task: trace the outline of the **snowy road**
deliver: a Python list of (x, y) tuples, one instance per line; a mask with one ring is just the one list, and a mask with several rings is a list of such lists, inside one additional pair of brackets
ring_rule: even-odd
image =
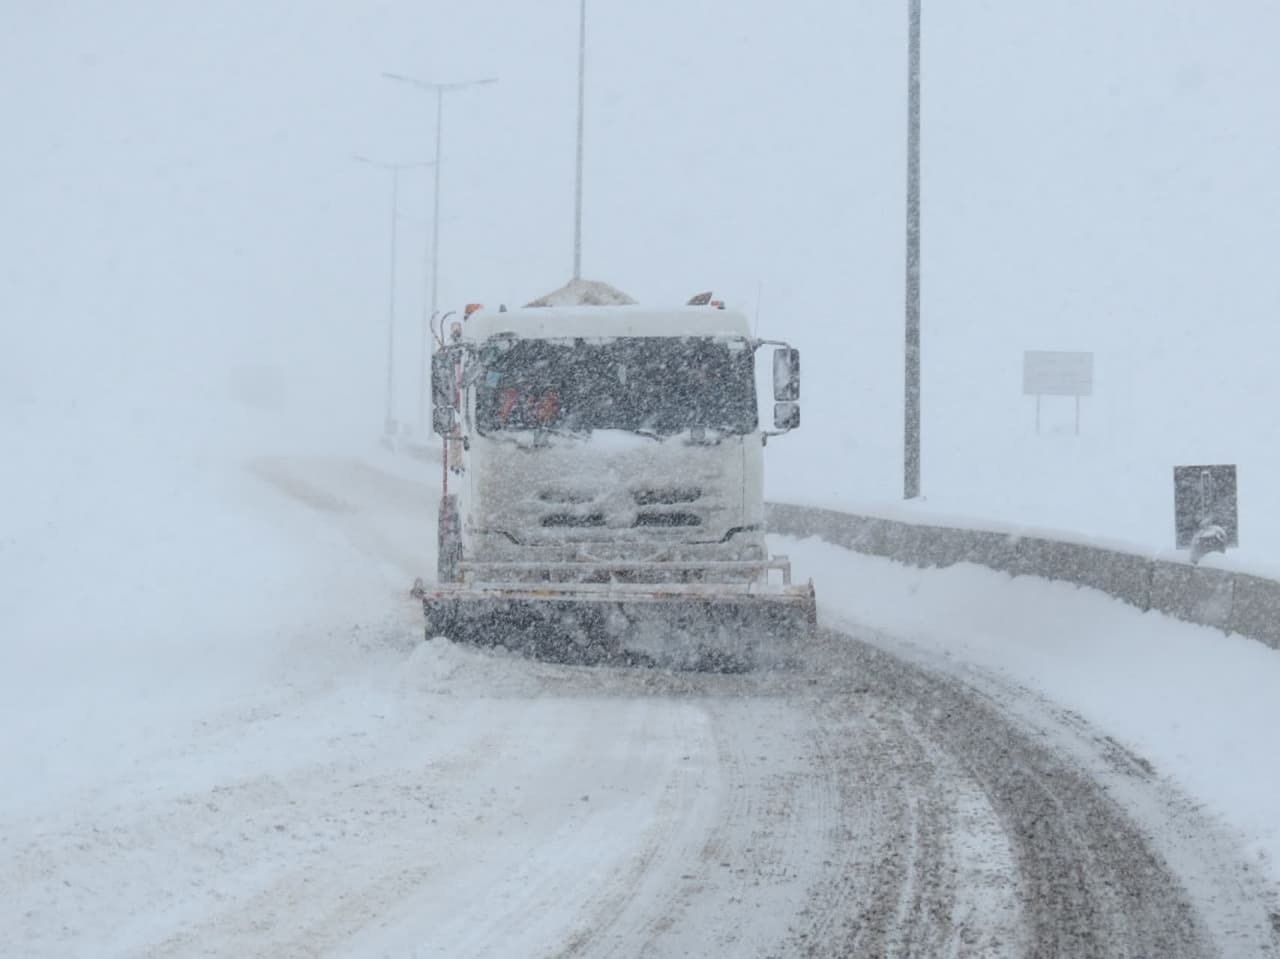
[[(0, 830), (0, 931), (27, 956), (491, 956), (1260, 956), (1280, 954), (1265, 891), (1214, 827), (1135, 756), (1070, 713), (989, 674), (890, 654), (854, 625), (826, 634), (803, 669), (749, 677), (562, 667), (418, 640), (414, 608), (388, 589), (388, 619), (317, 639), (281, 679), (250, 688), (164, 737), (148, 739), (109, 772), (36, 805), (5, 805)], [(430, 496), (405, 479), (351, 463), (270, 461), (255, 467), (274, 493), (303, 506), (324, 536), (338, 534), (394, 583), (431, 566), (420, 539)]]

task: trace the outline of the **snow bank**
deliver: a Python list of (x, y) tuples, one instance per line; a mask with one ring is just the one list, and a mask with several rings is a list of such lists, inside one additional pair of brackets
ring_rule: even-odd
[(545, 673), (555, 673), (547, 666), (501, 648), (488, 649), (460, 646), (442, 637), (436, 637), (424, 643), (416, 644), (399, 670), (400, 689), (410, 696), (422, 694), (466, 698), (497, 696), (535, 696), (545, 691), (545, 684), (540, 677)]
[(0, 534), (0, 743), (7, 802), (20, 803), (42, 796), (63, 796), (100, 775), (104, 764), (129, 762), (153, 748), (178, 748), (193, 716), (258, 684), (317, 666), (316, 658), (331, 656), (354, 624), (385, 620), (391, 584), (337, 533), (298, 534), (305, 507), (285, 502), (250, 472), (225, 442), (170, 427), (162, 430), (131, 424), (117, 406), (96, 413), (93, 432), (71, 432), (46, 417), (9, 417), (5, 431), (6, 446), (19, 468), (5, 471), (0, 496), (6, 515)]

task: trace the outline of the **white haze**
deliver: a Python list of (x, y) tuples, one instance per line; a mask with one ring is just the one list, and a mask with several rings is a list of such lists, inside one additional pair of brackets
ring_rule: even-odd
[[(562, 284), (571, 272), (576, 2), (336, 3), (14, 3), (1, 41), (0, 428), (5, 641), (9, 651), (75, 635), (90, 596), (110, 606), (93, 619), (143, 623), (155, 602), (220, 577), (223, 613), (289, 559), (252, 546), (263, 518), (244, 506), (242, 461), (265, 451), (367, 449), (382, 426), (389, 180), (350, 154), (404, 161), (432, 156), (433, 97), (379, 76), (386, 70), (445, 80), (499, 76), (499, 84), (451, 94), (446, 101), (439, 304), (523, 302)], [(929, 507), (1165, 546), (1171, 533), (1170, 466), (1182, 462), (1239, 462), (1244, 545), (1263, 563), (1280, 540), (1280, 520), (1266, 493), (1280, 482), (1273, 358), (1280, 206), (1273, 172), (1280, 167), (1280, 64), (1270, 55), (1280, 11), (1266, 3), (1083, 2), (1045, 6), (994, 0), (978, 4), (926, 4), (924, 56), (924, 483)], [(850, 4), (591, 0), (584, 273), (658, 305), (710, 288), (804, 350), (804, 429), (769, 447), (773, 497), (880, 508), (900, 498), (906, 13), (900, 0)], [(407, 173), (402, 197), (396, 415), (414, 420), (418, 336), (425, 297), (430, 177)], [(1083, 349), (1097, 352), (1097, 395), (1084, 402), (1084, 436), (1070, 437), (1070, 406), (1046, 404), (1046, 435), (1033, 435), (1031, 401), (1019, 395), (1023, 349)]]
[[(127, 446), (164, 458), (176, 449), (271, 445), (279, 434), (326, 443), (363, 441), (381, 424), (389, 183), (382, 172), (352, 163), (351, 152), (407, 161), (432, 155), (433, 97), (379, 77), (387, 70), (449, 80), (498, 75), (499, 84), (449, 95), (445, 116), (440, 303), (524, 301), (563, 283), (571, 266), (576, 3), (477, 2), (472, 4), (134, 3), (102, 7), (80, 3), (17, 4), (0, 46), (5, 228), (0, 231), (0, 410), (21, 473), (85, 478), (75, 459), (96, 443), (108, 461)], [(1168, 530), (1169, 466), (1176, 462), (1240, 462), (1246, 533), (1280, 526), (1249, 493), (1276, 485), (1270, 349), (1280, 276), (1271, 266), (1280, 232), (1280, 116), (1269, 107), (1280, 69), (1268, 50), (1280, 13), (1265, 3), (1090, 2), (1044, 7), (995, 0), (977, 5), (926, 4), (924, 29), (924, 310), (925, 494), (950, 508), (997, 509), (1106, 534), (1113, 518), (1093, 502), (1123, 500), (1143, 516), (1127, 534), (1158, 545)], [(658, 304), (710, 287), (761, 316), (762, 331), (790, 337), (806, 351), (805, 430), (773, 456), (774, 494), (877, 504), (899, 496), (905, 13), (898, 0), (841, 5), (595, 0), (591, 3), (584, 272)], [(1018, 395), (1020, 354), (1027, 347), (1096, 351), (1099, 392), (1084, 404), (1086, 456), (1033, 443), (1031, 401)], [(412, 420), (429, 208), (428, 176), (406, 174), (400, 267), (398, 415)], [(1051, 426), (1069, 427), (1070, 412), (1047, 408)]]
[[(408, 162), (433, 155), (434, 98), (379, 76), (387, 70), (438, 80), (501, 79), (446, 99), (439, 305), (523, 303), (562, 285), (571, 274), (577, 0), (371, 0), (367, 3), (9, 0), (0, 40), (0, 656), (0, 807), (10, 824), (61, 816), (89, 828), (105, 810), (186, 787), (160, 779), (208, 760), (197, 731), (222, 712), (255, 723), (302, 688), (337, 688), (338, 712), (322, 697), (269, 750), (230, 742), (222, 766), (171, 775), (276, 774), (298, 731), (326, 740), (328, 724), (378, 732), (362, 683), (392, 681), (405, 665), (396, 644), (422, 628), (405, 586), (434, 567), (433, 506), (367, 486), (358, 523), (328, 500), (311, 510), (260, 479), (262, 455), (360, 485), (359, 455), (421, 480), (423, 468), (374, 449), (383, 420), (389, 180), (351, 154)], [(1161, 549), (1172, 540), (1171, 466), (1228, 461), (1240, 464), (1242, 549), (1232, 561), (1278, 570), (1280, 461), (1275, 360), (1280, 238), (1279, 6), (1259, 0), (1075, 0), (1071, 3), (925, 1), (923, 210), (924, 492), (907, 512), (1054, 528)], [(901, 508), (906, 2), (591, 0), (583, 272), (649, 304), (679, 303), (709, 288), (803, 350), (803, 428), (768, 445), (766, 470), (772, 498), (880, 510)], [(999, 664), (1148, 753), (1266, 852), (1272, 879), (1280, 845), (1243, 756), (1271, 719), (1253, 676), (1265, 649), (1152, 618), (1040, 584), (1002, 584), (969, 571), (909, 574), (802, 545), (797, 566), (822, 566), (822, 616), (853, 615), (974, 661)], [(430, 207), (429, 175), (405, 174), (400, 235), (396, 416), (414, 420)], [(1083, 436), (1073, 437), (1070, 401), (1046, 402), (1041, 437), (1019, 383), (1024, 349), (1095, 351), (1097, 394), (1083, 402)], [(94, 881), (136, 895), (143, 929), (156, 913), (145, 891), (178, 875), (162, 844), (123, 874), (103, 865)], [(1216, 677), (1199, 703), (1196, 742), (1145, 702), (1179, 698), (1202, 674)], [(33, 916), (19, 897), (12, 910), (54, 937), (66, 934), (65, 915)], [(1155, 681), (1141, 666), (1165, 637), (1174, 641)], [(404, 715), (421, 733), (423, 699), (412, 689)], [(1215, 759), (1221, 742), (1236, 744), (1228, 776)], [(13, 826), (13, 850), (42, 829)], [(119, 934), (120, 914), (96, 917)], [(1129, 676), (1150, 699), (1128, 696)]]

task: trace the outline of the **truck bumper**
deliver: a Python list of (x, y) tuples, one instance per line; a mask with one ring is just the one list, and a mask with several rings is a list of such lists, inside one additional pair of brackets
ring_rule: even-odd
[(559, 662), (648, 664), (674, 667), (731, 670), (786, 664), (816, 629), (816, 603), (812, 584), (707, 583), (662, 585), (578, 584), (445, 585), (415, 587), (415, 595), (422, 599), (428, 638), (441, 635), (463, 643), (499, 646)]

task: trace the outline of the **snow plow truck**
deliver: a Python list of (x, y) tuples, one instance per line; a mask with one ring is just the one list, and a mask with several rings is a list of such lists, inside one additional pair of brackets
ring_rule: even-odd
[[(470, 644), (497, 645), (558, 662), (643, 664), (696, 669), (743, 669), (786, 662), (817, 626), (813, 583), (793, 584), (788, 558), (768, 555), (764, 530), (763, 450), (769, 439), (799, 426), (799, 353), (786, 344), (754, 338), (746, 317), (701, 294), (679, 308), (645, 308), (605, 284), (576, 281), (521, 309), (468, 307), (464, 319), (441, 321), (432, 362), (433, 429), (444, 439), (436, 583), (415, 582), (413, 594), (423, 602), (427, 639), (438, 636)], [(773, 430), (760, 428), (757, 393), (757, 353), (772, 346)]]

